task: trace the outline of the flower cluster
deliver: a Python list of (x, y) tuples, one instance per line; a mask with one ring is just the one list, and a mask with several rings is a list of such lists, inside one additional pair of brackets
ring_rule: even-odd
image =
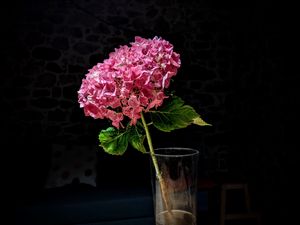
[(162, 105), (163, 101), (167, 97), (163, 91), (169, 87), (171, 78), (176, 75), (177, 70), (180, 66), (180, 55), (173, 51), (173, 45), (167, 41), (157, 37), (150, 39), (145, 39), (140, 37), (136, 37), (135, 42), (131, 43), (131, 47), (125, 46), (115, 49), (103, 63), (99, 63), (93, 67), (82, 81), (82, 84), (78, 93), (78, 99), (81, 108), (84, 108), (85, 115), (101, 119), (106, 118), (110, 119), (114, 127), (119, 128), (124, 117), (129, 117), (131, 125), (135, 125), (138, 119), (140, 119), (142, 110), (146, 112), (150, 109)]

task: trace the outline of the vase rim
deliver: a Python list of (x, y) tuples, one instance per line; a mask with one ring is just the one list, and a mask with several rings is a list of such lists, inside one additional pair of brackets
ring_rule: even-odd
[[(155, 156), (166, 157), (186, 157), (195, 156), (199, 155), (199, 150), (193, 148), (181, 147), (161, 147), (163, 148), (158, 148), (154, 149), (154, 154)], [(176, 154), (176, 152), (170, 153), (166, 152), (169, 151), (180, 151), (180, 153)]]

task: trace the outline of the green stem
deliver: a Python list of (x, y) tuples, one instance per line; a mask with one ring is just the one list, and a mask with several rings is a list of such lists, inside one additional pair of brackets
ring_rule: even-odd
[(155, 170), (157, 178), (159, 182), (161, 188), (161, 192), (163, 200), (165, 204), (166, 208), (169, 213), (171, 213), (171, 210), (169, 204), (168, 195), (166, 189), (165, 183), (162, 177), (155, 154), (152, 142), (151, 136), (149, 131), (148, 126), (144, 117), (143, 113), (141, 111), (141, 117), (143, 125), (145, 130), (149, 148), (150, 152), (150, 154)]
[(142, 121), (146, 134), (148, 144), (150, 152), (150, 155), (152, 159), (154, 166), (156, 174), (159, 180), (160, 178), (161, 180), (161, 173), (160, 173), (156, 157), (155, 156), (154, 150), (151, 137), (148, 127), (148, 126), (142, 112), (141, 113), (141, 117)]

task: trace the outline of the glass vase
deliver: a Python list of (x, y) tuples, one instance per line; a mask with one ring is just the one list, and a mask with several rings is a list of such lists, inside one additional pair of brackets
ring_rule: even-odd
[(198, 159), (199, 152), (196, 149), (172, 147), (173, 148), (160, 148), (155, 150), (155, 156), (161, 176), (157, 176), (152, 159), (151, 161), (151, 176), (154, 205), (154, 210), (156, 225), (196, 225), (196, 205), (197, 181)]

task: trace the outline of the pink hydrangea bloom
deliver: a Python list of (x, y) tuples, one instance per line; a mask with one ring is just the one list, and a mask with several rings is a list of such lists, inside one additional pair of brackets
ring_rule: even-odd
[(129, 117), (131, 125), (135, 125), (138, 119), (140, 119), (142, 110), (146, 112), (152, 108), (162, 105), (163, 101), (167, 97), (163, 91), (169, 87), (171, 78), (176, 75), (177, 70), (180, 66), (180, 55), (173, 51), (173, 45), (167, 41), (157, 37), (150, 39), (145, 39), (140, 37), (136, 37), (135, 42), (131, 43), (131, 47), (125, 46), (121, 46), (109, 55), (109, 58), (98, 64), (93, 67), (82, 81), (82, 84), (78, 93), (78, 99), (81, 108), (84, 108), (85, 115), (100, 119), (107, 118), (112, 121), (113, 126), (119, 128), (124, 116)]

